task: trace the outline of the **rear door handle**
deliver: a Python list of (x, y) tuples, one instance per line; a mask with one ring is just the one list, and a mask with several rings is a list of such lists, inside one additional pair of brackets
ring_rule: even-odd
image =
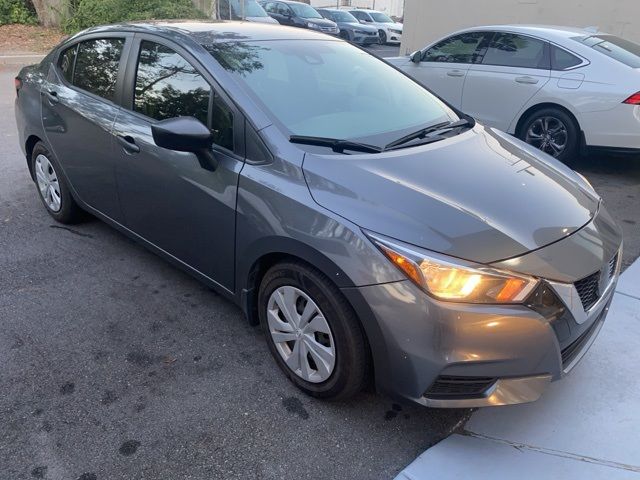
[(120, 144), (126, 152), (132, 154), (140, 152), (140, 147), (136, 144), (134, 138), (128, 135), (125, 136), (119, 135), (116, 138)]
[(465, 74), (465, 72), (461, 70), (457, 70), (449, 70), (447, 73), (448, 76), (453, 77), (463, 77)]
[(50, 90), (46, 90), (48, 91), (44, 91), (44, 95), (47, 97), (48, 101), (52, 104), (57, 104), (59, 101), (59, 99), (56, 91)]
[(525, 84), (537, 84), (540, 80), (533, 77), (527, 76), (522, 76), (520, 77), (516, 77), (515, 81), (518, 83)]

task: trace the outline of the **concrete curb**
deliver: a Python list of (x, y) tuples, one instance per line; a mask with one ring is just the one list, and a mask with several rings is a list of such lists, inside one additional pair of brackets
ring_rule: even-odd
[(0, 55), (0, 65), (27, 65), (37, 63), (43, 59), (45, 55), (43, 54), (19, 54), (15, 55)]

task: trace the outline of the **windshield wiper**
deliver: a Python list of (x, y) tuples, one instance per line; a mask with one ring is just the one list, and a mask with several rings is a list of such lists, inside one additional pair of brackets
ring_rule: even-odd
[(383, 150), (389, 150), (409, 142), (416, 139), (423, 139), (431, 135), (435, 138), (437, 134), (441, 134), (448, 130), (466, 126), (471, 124), (468, 119), (462, 119), (455, 122), (444, 122), (424, 128), (403, 137), (387, 145)]
[(344, 153), (345, 150), (357, 151), (367, 153), (380, 153), (384, 150), (377, 146), (345, 140), (332, 138), (294, 135), (289, 138), (290, 143), (328, 147), (337, 153)]

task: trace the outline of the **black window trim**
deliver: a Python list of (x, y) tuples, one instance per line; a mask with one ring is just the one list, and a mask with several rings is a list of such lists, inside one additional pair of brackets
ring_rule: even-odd
[[(581, 64), (562, 70), (550, 70), (553, 71), (569, 71), (587, 66), (591, 63), (588, 59), (566, 47), (544, 38), (526, 33), (523, 33), (510, 30), (494, 30), (472, 29), (460, 31), (450, 34), (435, 41), (428, 45), (421, 51), (423, 56), (425, 55), (427, 51), (435, 46), (439, 43), (452, 37), (466, 33), (481, 32), (490, 35), (492, 39), (495, 34), (502, 33), (508, 33), (516, 35), (527, 36), (547, 43), (552, 46), (562, 49), (582, 60)], [(481, 59), (481, 63), (472, 63), (468, 65), (489, 65), (487, 64), (483, 64)], [(531, 68), (529, 67), (507, 67), (510, 68)], [(485, 40), (486, 39), (478, 45), (480, 46)]]
[[(106, 103), (118, 108), (121, 106), (121, 99), (122, 87), (125, 77), (127, 62), (134, 34), (130, 32), (123, 31), (119, 32), (104, 32), (88, 34), (73, 38), (73, 40), (60, 45), (53, 61), (54, 67), (58, 81), (66, 87), (95, 99)], [(73, 47), (76, 49), (72, 75), (72, 80), (74, 77), (78, 51), (80, 43), (93, 40), (100, 40), (102, 39), (124, 39), (124, 43), (118, 68), (118, 72), (113, 99), (108, 99), (78, 87), (65, 78), (59, 64), (62, 53)]]
[(157, 123), (159, 121), (133, 109), (135, 86), (140, 49), (143, 41), (153, 42), (171, 49), (184, 58), (204, 79), (209, 85), (211, 89), (208, 112), (208, 128), (211, 128), (212, 106), (214, 96), (218, 95), (232, 112), (234, 119), (233, 125), (234, 129), (234, 152), (214, 143), (213, 149), (225, 155), (230, 156), (240, 161), (245, 161), (244, 128), (244, 120), (245, 116), (220, 85), (196, 57), (180, 45), (161, 36), (147, 33), (135, 33), (132, 40), (126, 67), (125, 77), (121, 86), (122, 90), (121, 105), (128, 112), (151, 124)]

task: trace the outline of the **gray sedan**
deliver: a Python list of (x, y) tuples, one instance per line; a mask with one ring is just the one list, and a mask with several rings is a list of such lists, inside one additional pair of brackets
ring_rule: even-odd
[(356, 19), (352, 14), (345, 10), (331, 9), (316, 9), (323, 17), (336, 23), (340, 30), (340, 37), (344, 39), (360, 45), (367, 45), (379, 43), (381, 40), (377, 28), (363, 24)]
[(595, 191), (583, 177), (526, 143), (475, 122), (390, 65), (344, 41), (301, 29), (245, 23), (163, 22), (93, 28), (64, 41), (39, 64), (24, 68), (16, 79), (16, 118), (27, 165), (45, 209), (60, 223), (80, 222), (88, 211), (205, 283), (241, 307), (250, 323), (261, 325), (276, 363), (298, 388), (320, 398), (347, 398), (373, 382), (378, 390), (428, 406), (447, 407), (499, 405), (535, 401), (549, 382), (565, 376), (587, 351), (605, 320), (620, 269), (621, 232)]

